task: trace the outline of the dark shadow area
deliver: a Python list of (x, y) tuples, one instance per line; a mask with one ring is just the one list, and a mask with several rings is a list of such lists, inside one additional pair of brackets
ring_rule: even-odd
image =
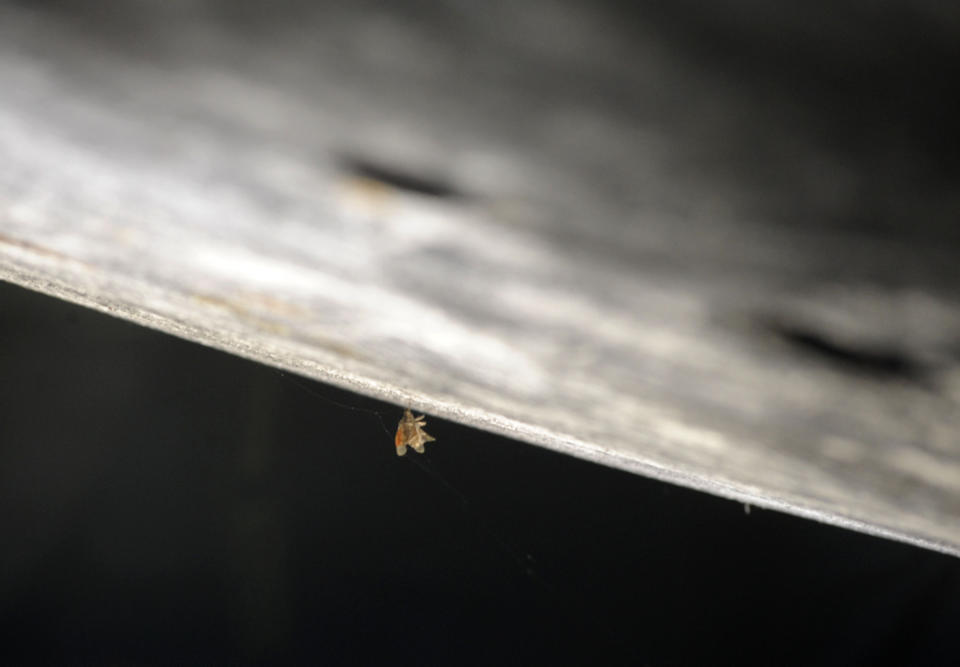
[(427, 416), (434, 442), (423, 457), (395, 455), (391, 431), (402, 409), (289, 375), (11, 286), (0, 284), (0, 531), (0, 664), (526, 664), (949, 664), (960, 648), (960, 562), (942, 555), (755, 508), (748, 516), (741, 505), (563, 456)]
[(807, 328), (774, 321), (767, 323), (767, 330), (798, 352), (810, 358), (830, 365), (836, 368), (880, 379), (901, 380), (923, 385), (931, 384), (931, 369), (918, 360), (912, 358), (904, 351), (891, 348), (875, 346), (854, 346), (831, 340), (828, 336)]
[(341, 168), (348, 174), (353, 177), (370, 181), (413, 194), (441, 199), (461, 199), (466, 196), (451, 183), (438, 177), (433, 177), (402, 170), (367, 160), (353, 157), (342, 157), (341, 162)]

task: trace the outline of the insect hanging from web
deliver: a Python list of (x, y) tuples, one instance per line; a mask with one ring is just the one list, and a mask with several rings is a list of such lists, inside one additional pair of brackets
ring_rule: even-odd
[(424, 443), (436, 440), (422, 429), (426, 424), (424, 414), (415, 418), (410, 409), (405, 409), (404, 416), (399, 422), (395, 437), (395, 444), (398, 457), (405, 455), (408, 446), (412, 447), (417, 453), (424, 453)]

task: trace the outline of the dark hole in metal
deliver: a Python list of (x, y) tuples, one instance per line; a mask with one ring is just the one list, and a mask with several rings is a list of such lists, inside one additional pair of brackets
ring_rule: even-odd
[(845, 370), (879, 378), (900, 379), (923, 384), (927, 383), (929, 369), (922, 363), (899, 350), (882, 347), (861, 347), (844, 344), (831, 339), (825, 335), (800, 327), (779, 323), (770, 324), (770, 329), (782, 340), (798, 351), (811, 355)]
[(396, 168), (353, 157), (342, 159), (343, 168), (354, 176), (379, 182), (391, 187), (424, 196), (448, 199), (464, 198), (464, 194), (450, 182), (437, 177), (409, 173)]

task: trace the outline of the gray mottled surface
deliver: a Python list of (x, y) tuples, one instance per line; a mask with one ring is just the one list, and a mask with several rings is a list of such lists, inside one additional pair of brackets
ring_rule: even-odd
[(760, 3), (725, 3), (705, 12), (700, 5), (646, 2), (624, 16), (601, 4), (516, 3), (403, 5), (278, 3), (257, 11), (255, 3), (140, 2), (0, 6), (0, 277), (153, 327), (359, 391), (593, 460), (727, 496), (954, 553), (960, 552), (960, 335), (957, 165), (941, 146), (960, 136), (948, 83), (956, 65), (958, 18), (942, 9), (842, 5), (771, 13)]

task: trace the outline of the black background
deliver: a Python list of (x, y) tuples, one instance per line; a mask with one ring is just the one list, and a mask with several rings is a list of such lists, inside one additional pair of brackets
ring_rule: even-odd
[(0, 664), (542, 664), (947, 664), (960, 653), (960, 568), (955, 558), (755, 508), (747, 515), (742, 506), (428, 417), (428, 429), (437, 439), (424, 457), (396, 458), (390, 434), (402, 410), (0, 283)]

